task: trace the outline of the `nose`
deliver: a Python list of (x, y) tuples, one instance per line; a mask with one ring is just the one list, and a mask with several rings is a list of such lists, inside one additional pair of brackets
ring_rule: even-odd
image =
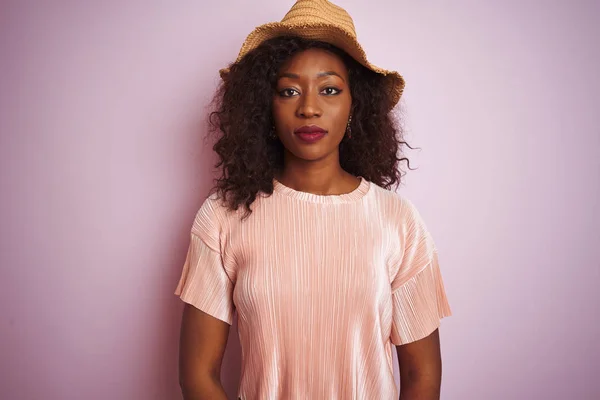
[(322, 115), (322, 111), (318, 103), (317, 95), (309, 93), (302, 96), (298, 105), (297, 116), (303, 118), (309, 118), (318, 117)]

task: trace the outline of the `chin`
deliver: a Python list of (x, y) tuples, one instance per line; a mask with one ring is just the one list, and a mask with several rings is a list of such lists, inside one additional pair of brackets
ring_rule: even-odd
[(300, 159), (306, 161), (317, 161), (325, 158), (338, 150), (337, 148), (330, 148), (313, 144), (309, 146), (311, 148), (299, 148), (287, 149), (295, 158)]

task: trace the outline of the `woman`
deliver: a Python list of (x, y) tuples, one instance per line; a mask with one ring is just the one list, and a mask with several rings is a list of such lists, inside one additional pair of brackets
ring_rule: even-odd
[[(439, 399), (441, 363), (438, 327), (441, 318), (451, 315), (438, 265), (435, 245), (415, 207), (406, 199), (387, 189), (400, 182), (399, 153), (405, 144), (390, 112), (401, 96), (404, 82), (399, 74), (370, 65), (356, 39), (351, 18), (344, 10), (324, 0), (299, 0), (281, 22), (261, 26), (249, 35), (236, 62), (220, 73), (224, 80), (216, 96), (216, 110), (211, 116), (222, 173), (213, 194), (202, 204), (193, 224), (188, 254), (176, 293), (186, 302), (181, 330), (180, 357), (181, 386), (185, 399), (226, 399), (220, 380), (220, 367), (235, 309), (242, 348), (242, 371), (238, 397), (243, 400), (266, 399), (398, 399)], [(393, 380), (392, 347), (396, 345), (401, 377), (400, 394)]]

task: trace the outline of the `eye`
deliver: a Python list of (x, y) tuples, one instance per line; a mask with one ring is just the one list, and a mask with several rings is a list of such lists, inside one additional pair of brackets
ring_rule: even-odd
[(338, 89), (334, 87), (328, 87), (324, 89), (323, 89), (322, 93), (329, 96), (334, 95), (341, 93), (341, 90)]
[(291, 97), (300, 93), (296, 90), (291, 88), (286, 88), (279, 92), (279, 95), (282, 97)]

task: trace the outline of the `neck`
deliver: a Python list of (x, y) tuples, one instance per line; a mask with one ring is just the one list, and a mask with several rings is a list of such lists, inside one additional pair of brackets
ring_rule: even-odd
[(359, 179), (342, 169), (338, 160), (335, 162), (297, 162), (286, 162), (283, 169), (275, 178), (284, 185), (295, 190), (320, 195), (337, 195), (352, 192), (359, 184)]

